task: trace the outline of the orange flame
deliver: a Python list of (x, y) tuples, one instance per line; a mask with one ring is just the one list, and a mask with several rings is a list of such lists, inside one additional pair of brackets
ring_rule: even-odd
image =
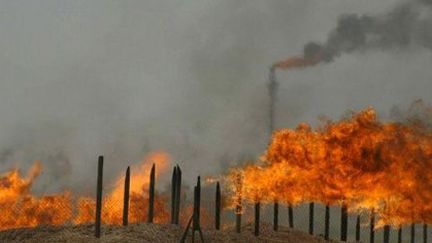
[(309, 60), (302, 57), (292, 57), (285, 60), (280, 61), (274, 64), (273, 67), (277, 69), (281, 69), (285, 70), (295, 68), (301, 68), (314, 65), (318, 63), (320, 61), (316, 60)]
[[(31, 194), (31, 188), (34, 181), (41, 172), (41, 163), (35, 163), (30, 170), (26, 178), (22, 178), (17, 169), (8, 172), (0, 176), (0, 210), (3, 214), (0, 218), (0, 230), (24, 227), (32, 227), (40, 225), (62, 225), (70, 222), (77, 224), (94, 222), (95, 214), (95, 203), (94, 199), (86, 197), (79, 197), (75, 202), (70, 192), (64, 192), (60, 194), (48, 195), (37, 197)], [(147, 218), (149, 175), (152, 164), (156, 164), (156, 179), (162, 173), (166, 171), (169, 164), (170, 159), (169, 155), (163, 152), (157, 152), (147, 155), (137, 170), (132, 167), (130, 193), (129, 223), (145, 222)], [(120, 176), (116, 181), (112, 190), (103, 199), (102, 218), (103, 224), (122, 224), (124, 176)], [(167, 198), (161, 195), (156, 195), (155, 200), (155, 217), (154, 222), (159, 223), (168, 221), (168, 213), (165, 207)]]
[[(359, 213), (365, 210), (374, 209), (379, 219), (377, 227), (387, 224), (395, 226), (419, 222), (430, 224), (432, 220), (432, 172), (432, 130), (418, 122), (409, 122), (403, 123), (378, 121), (374, 110), (370, 108), (358, 113), (353, 113), (351, 118), (335, 122), (329, 122), (319, 129), (313, 130), (308, 124), (300, 124), (295, 130), (285, 129), (274, 133), (271, 144), (259, 164), (252, 164), (240, 169), (242, 176), (242, 192), (233, 191), (233, 197), (237, 198), (240, 192), (244, 201), (268, 203), (277, 201), (294, 204), (311, 201), (334, 205), (345, 203), (351, 212)], [(239, 169), (232, 171), (228, 177), (232, 186), (237, 184)]]
[(285, 70), (296, 68), (302, 68), (310, 66), (313, 66), (323, 61), (323, 51), (322, 49), (318, 51), (311, 54), (306, 54), (302, 57), (298, 56), (291, 57), (289, 58), (275, 63), (272, 67), (276, 69), (280, 69)]
[(0, 230), (21, 227), (32, 227), (43, 224), (60, 225), (66, 223), (70, 218), (72, 214), (71, 200), (70, 193), (66, 192), (56, 195), (48, 195), (40, 197), (39, 198), (32, 195), (30, 191), (32, 185), (34, 181), (41, 172), (41, 165), (38, 161), (31, 168), (26, 178), (21, 177), (18, 169), (15, 169), (0, 176), (0, 209), (2, 213), (2, 217), (0, 217)]
[[(138, 169), (138, 170), (131, 169), (130, 199), (129, 218), (130, 223), (144, 222), (147, 218), (147, 209), (149, 181), (149, 176), (152, 164), (156, 164), (156, 179), (159, 175), (159, 171), (166, 171), (170, 159), (168, 155), (159, 151), (158, 153), (152, 153), (145, 158)], [(104, 197), (102, 205), (102, 223), (107, 224), (122, 224), (123, 206), (124, 175), (118, 178), (112, 191)], [(94, 199), (84, 198), (79, 199), (78, 215), (74, 220), (75, 224), (94, 222), (95, 216), (95, 203)], [(158, 195), (155, 202), (155, 212), (157, 212), (154, 222), (158, 223), (159, 222), (167, 221), (168, 217), (168, 214), (164, 206), (165, 198)]]

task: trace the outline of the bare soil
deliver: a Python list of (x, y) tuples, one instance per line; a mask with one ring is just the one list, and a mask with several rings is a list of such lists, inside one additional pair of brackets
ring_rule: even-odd
[[(185, 228), (174, 225), (140, 224), (136, 224), (125, 227), (119, 226), (103, 226), (101, 238), (97, 240), (94, 236), (94, 229), (93, 225), (66, 226), (43, 226), (32, 228), (14, 229), (0, 232), (0, 242), (24, 242), (28, 243), (45, 242), (49, 243), (54, 242), (83, 242), (87, 243), (106, 242), (141, 242), (151, 242), (164, 243), (179, 242)], [(217, 243), (222, 242), (261, 243), (322, 243), (327, 242), (319, 236), (314, 237), (302, 232), (292, 229), (281, 227), (278, 232), (274, 232), (270, 225), (262, 225), (261, 229), (261, 233), (259, 237), (254, 237), (252, 225), (247, 225), (242, 228), (242, 233), (238, 234), (231, 228), (219, 231), (213, 230), (203, 230), (203, 233), (205, 242), (213, 242)], [(191, 234), (189, 234), (186, 242), (191, 242)], [(197, 231), (195, 238), (199, 238)], [(201, 242), (197, 240), (194, 242)]]

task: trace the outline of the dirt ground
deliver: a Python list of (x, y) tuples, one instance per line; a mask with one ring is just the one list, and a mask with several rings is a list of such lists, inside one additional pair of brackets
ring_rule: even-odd
[[(16, 229), (0, 232), (0, 242), (25, 242), (29, 243), (44, 242), (84, 242), (88, 243), (99, 242), (151, 242), (164, 243), (179, 242), (181, 238), (184, 228), (179, 226), (171, 225), (141, 224), (137, 224), (126, 227), (118, 226), (104, 226), (102, 229), (102, 235), (100, 239), (96, 239), (93, 235), (94, 231), (93, 225), (67, 226), (45, 226), (34, 228), (20, 229)], [(253, 234), (251, 225), (247, 225), (242, 228), (242, 233), (238, 234), (232, 229), (228, 229), (220, 231), (212, 230), (204, 230), (203, 233), (205, 242), (217, 242), (266, 243), (274, 243), (278, 242), (293, 243), (314, 243), (327, 242), (319, 237), (314, 237), (302, 232), (282, 227), (278, 232), (274, 232), (269, 224), (261, 226), (261, 235), (256, 238)], [(187, 242), (191, 242), (191, 235), (189, 235)], [(201, 242), (196, 240), (195, 242)]]

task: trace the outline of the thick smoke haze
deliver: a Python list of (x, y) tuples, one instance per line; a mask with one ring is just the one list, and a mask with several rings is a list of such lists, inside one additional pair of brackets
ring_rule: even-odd
[[(93, 193), (97, 158), (99, 154), (105, 155), (107, 180), (112, 179), (129, 164), (141, 161), (148, 152), (161, 150), (169, 153), (175, 162), (184, 168), (185, 178), (191, 178), (199, 174), (215, 174), (231, 164), (257, 159), (268, 143), (267, 124), (268, 93), (266, 89), (268, 67), (275, 61), (296, 53), (311, 39), (331, 46), (339, 40), (333, 29), (345, 21), (356, 27), (371, 19), (362, 16), (383, 16), (377, 23), (387, 23), (398, 6), (408, 6), (406, 11), (401, 9), (401, 28), (409, 28), (411, 42), (403, 49), (390, 47), (376, 52), (349, 51), (358, 39), (340, 46), (341, 50), (348, 53), (328, 64), (277, 74), (280, 85), (276, 107), (276, 127), (294, 127), (299, 121), (316, 122), (316, 117), (323, 114), (335, 118), (344, 114), (346, 110), (375, 106), (384, 116), (394, 105), (405, 106), (420, 97), (429, 103), (432, 56), (430, 50), (431, 8), (411, 8), (415, 5), (393, 0), (377, 1), (298, 0), (286, 1), (227, 1), (208, 1), (45, 1), (41, 3), (10, 1), (0, 3), (0, 27), (2, 31), (0, 42), (3, 52), (0, 58), (1, 83), (0, 94), (0, 170), (4, 171), (16, 166), (27, 168), (36, 160), (41, 160), (45, 168), (37, 187), (40, 192), (50, 192), (65, 188)], [(374, 26), (374, 31), (389, 30), (388, 34), (365, 44), (383, 45), (384, 37), (396, 43), (404, 39), (404, 29), (389, 29), (385, 26)], [(416, 28), (404, 24), (412, 19)], [(422, 5), (431, 3), (423, 0)]]
[(398, 4), (389, 11), (383, 14), (373, 15), (361, 14), (344, 14), (339, 18), (335, 28), (331, 30), (325, 43), (309, 42), (304, 47), (302, 58), (295, 57), (276, 63), (275, 67), (283, 69), (290, 69), (298, 67), (312, 66), (322, 62), (330, 62), (341, 55), (347, 53), (376, 50), (397, 50), (414, 46), (432, 49), (432, 11), (430, 1), (420, 0), (409, 1)]
[[(353, 14), (343, 15), (339, 20), (335, 29), (331, 32), (323, 50), (323, 57), (325, 61), (330, 61), (343, 53), (362, 50), (377, 49), (382, 49), (387, 50), (405, 48), (413, 45), (423, 47), (428, 49), (432, 48), (432, 9), (429, 8), (430, 1), (412, 1), (400, 4), (390, 11), (384, 14), (375, 16), (361, 15)], [(314, 51), (318, 49), (316, 44), (311, 43), (305, 46), (305, 56), (312, 56)]]

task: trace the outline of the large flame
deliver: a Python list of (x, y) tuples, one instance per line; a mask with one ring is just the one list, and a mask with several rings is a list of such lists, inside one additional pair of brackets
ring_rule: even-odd
[[(161, 171), (166, 172), (170, 158), (166, 153), (160, 152), (156, 152), (148, 155), (142, 162), (138, 168), (132, 168), (131, 173), (129, 216), (129, 222), (133, 223), (143, 222), (147, 219), (148, 203), (149, 176), (153, 162), (156, 167), (156, 180), (159, 176)], [(102, 223), (107, 224), (122, 224), (123, 207), (124, 185), (124, 176), (122, 176), (117, 179), (112, 191), (104, 197), (102, 208)], [(94, 199), (86, 198), (80, 198), (78, 202), (78, 214), (73, 223), (79, 224), (93, 222), (95, 218), (95, 203)], [(167, 199), (165, 196), (157, 195), (155, 199), (155, 213), (156, 211), (154, 222), (159, 223), (168, 221), (168, 212), (165, 207), (165, 202)]]
[(42, 224), (60, 225), (65, 223), (71, 218), (72, 212), (70, 193), (66, 192), (55, 195), (48, 195), (40, 197), (36, 197), (31, 194), (31, 187), (34, 181), (41, 172), (41, 165), (38, 161), (31, 168), (26, 178), (21, 177), (18, 168), (3, 174), (0, 178), (0, 210), (2, 215), (0, 218), (0, 230), (21, 227), (33, 227)]
[[(95, 202), (93, 198), (86, 197), (74, 196), (68, 191), (58, 194), (52, 195), (36, 196), (31, 193), (31, 188), (35, 180), (41, 172), (41, 163), (34, 164), (25, 178), (21, 177), (19, 170), (17, 169), (7, 172), (0, 176), (0, 210), (3, 214), (0, 218), (0, 230), (24, 227), (32, 227), (40, 225), (63, 225), (69, 223), (78, 224), (94, 222), (95, 216)], [(129, 221), (131, 223), (143, 222), (147, 219), (149, 176), (152, 164), (156, 164), (156, 179), (162, 173), (166, 171), (169, 164), (170, 158), (165, 152), (156, 152), (148, 155), (139, 166), (131, 168), (131, 175)], [(114, 184), (111, 191), (103, 197), (102, 220), (104, 224), (122, 224), (123, 201), (124, 175), (119, 177)], [(155, 199), (155, 217), (154, 221), (157, 223), (168, 221), (168, 213), (165, 207), (167, 198), (161, 195), (157, 195)]]
[[(241, 195), (245, 201), (268, 203), (278, 201), (293, 204), (311, 201), (332, 205), (346, 204), (351, 212), (361, 213), (366, 210), (374, 210), (380, 218), (377, 227), (387, 224), (396, 226), (413, 223), (432, 223), (432, 172), (432, 131), (428, 126), (418, 120), (406, 122), (384, 122), (377, 120), (375, 109), (369, 108), (358, 113), (353, 113), (351, 117), (337, 122), (328, 122), (314, 131), (308, 124), (301, 124), (295, 129), (286, 129), (278, 131), (273, 134), (272, 142), (260, 163), (251, 164), (240, 169), (233, 170), (229, 177), (232, 185), (238, 184), (238, 174), (243, 175)], [(239, 192), (233, 192), (235, 198)]]

